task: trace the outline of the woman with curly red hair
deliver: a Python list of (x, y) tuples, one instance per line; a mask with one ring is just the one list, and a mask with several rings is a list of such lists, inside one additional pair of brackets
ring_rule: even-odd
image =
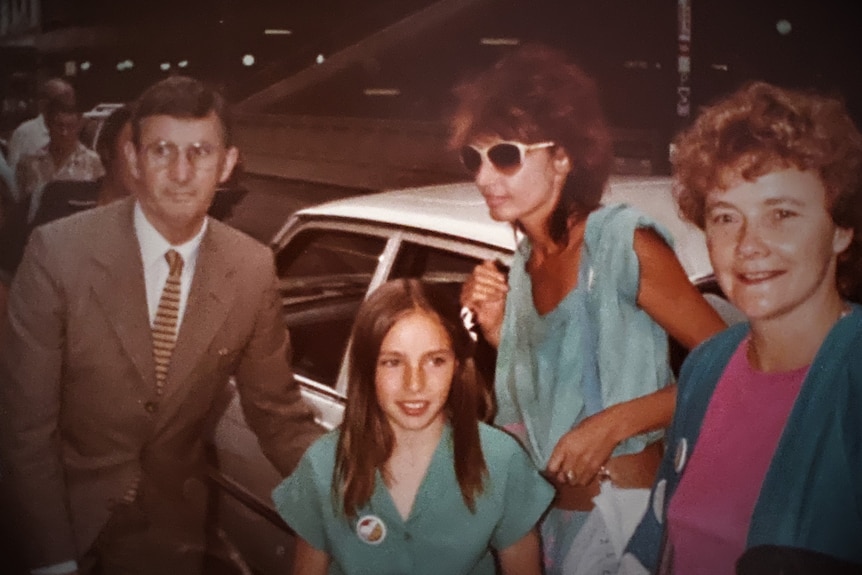
[(847, 300), (858, 286), (862, 240), (862, 136), (839, 99), (754, 82), (708, 109), (677, 139), (673, 161), (682, 213), (705, 230), (714, 271), (726, 296), (748, 319), (704, 343), (687, 358), (680, 375), (677, 406), (665, 456), (647, 513), (630, 544), (630, 550), (648, 569), (661, 560), (660, 573), (862, 573), (862, 353), (862, 307)]

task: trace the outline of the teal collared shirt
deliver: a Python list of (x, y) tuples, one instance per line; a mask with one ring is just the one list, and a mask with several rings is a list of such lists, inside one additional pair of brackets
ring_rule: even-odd
[(420, 487), (408, 520), (402, 519), (379, 473), (372, 497), (354, 519), (348, 520), (333, 502), (331, 490), (338, 430), (328, 433), (310, 447), (295, 471), (274, 490), (273, 499), (280, 515), (309, 544), (328, 553), (332, 558), (329, 574), (426, 575), (493, 575), (495, 570), (491, 549), (503, 549), (517, 542), (533, 528), (553, 498), (553, 489), (538, 473), (519, 444), (505, 432), (480, 423), (480, 439), (489, 475), (485, 478), (484, 492), (476, 498), (476, 512), (472, 514), (465, 504), (455, 475), (451, 427), (447, 426)]

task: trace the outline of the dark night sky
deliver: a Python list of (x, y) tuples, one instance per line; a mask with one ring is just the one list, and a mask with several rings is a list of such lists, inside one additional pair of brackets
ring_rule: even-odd
[[(390, 114), (429, 119), (437, 112), (451, 85), (468, 70), (486, 65), (499, 52), (478, 46), (479, 37), (511, 36), (543, 41), (566, 49), (599, 80), (610, 116), (617, 124), (647, 127), (671, 123), (676, 110), (677, 0), (484, 0), (449, 23), (370, 59), (340, 79), (280, 105), (280, 112), (373, 115)], [(221, 83), (236, 100), (312, 64), (317, 53), (329, 55), (429, 4), (435, 0), (76, 0), (46, 0), (60, 15), (79, 14), (82, 25), (88, 19), (104, 25), (119, 21), (124, 28), (122, 43), (96, 54), (76, 55), (94, 61), (90, 73), (77, 77), (83, 91), (93, 101), (128, 99), (161, 75), (160, 62), (188, 59), (191, 63), (185, 72)], [(692, 0), (692, 98), (696, 107), (754, 78), (792, 86), (817, 88), (842, 93), (857, 118), (862, 118), (862, 20), (853, 3), (845, 0)], [(413, 102), (370, 106), (356, 94), (375, 81), (397, 85)], [(135, 70), (120, 75), (114, 67), (121, 58), (135, 59)], [(290, 36), (264, 37), (262, 30), (271, 27), (291, 28)], [(239, 58), (246, 52), (256, 53), (257, 61), (253, 68), (242, 68)], [(775, 23), (786, 18), (793, 26), (789, 34), (779, 35)]]

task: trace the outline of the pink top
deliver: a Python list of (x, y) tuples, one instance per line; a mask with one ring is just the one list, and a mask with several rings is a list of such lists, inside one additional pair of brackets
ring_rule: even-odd
[(767, 373), (755, 371), (747, 361), (748, 337), (735, 352), (720, 379), (707, 408), (699, 438), (668, 508), (667, 518), (669, 541), (673, 548), (673, 572), (677, 575), (732, 575), (735, 571), (735, 562), (744, 551), (750, 521), (761, 486), (786, 421), (808, 370), (808, 366), (787, 372)]

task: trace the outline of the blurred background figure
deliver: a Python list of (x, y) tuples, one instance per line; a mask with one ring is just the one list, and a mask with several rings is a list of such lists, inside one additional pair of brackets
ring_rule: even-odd
[(45, 111), (50, 104), (57, 100), (74, 101), (76, 97), (75, 91), (71, 84), (61, 78), (53, 78), (46, 81), (39, 89), (37, 102), (39, 114), (34, 118), (25, 121), (15, 129), (10, 137), (7, 161), (14, 174), (18, 162), (23, 156), (37, 152), (48, 143), (49, 135), (45, 117)]
[(131, 141), (131, 108), (127, 105), (115, 109), (105, 120), (98, 134), (95, 147), (104, 170), (104, 175), (95, 180), (53, 180), (46, 185), (42, 194), (42, 198), (31, 223), (32, 227), (63, 217), (82, 210), (109, 203), (114, 200), (128, 196), (133, 192), (136, 182), (132, 176), (123, 150), (126, 143)]
[(73, 95), (66, 94), (50, 101), (45, 108), (44, 116), (49, 135), (48, 142), (37, 151), (21, 156), (16, 169), (16, 180), (20, 204), (27, 206), (27, 222), (32, 223), (39, 207), (45, 186), (51, 181), (58, 180), (93, 181), (104, 175), (104, 170), (97, 154), (81, 143), (78, 137), (82, 119)]
[[(862, 256), (862, 138), (841, 100), (754, 82), (704, 112), (678, 139), (673, 162), (682, 214), (705, 231), (711, 259), (721, 289), (748, 320), (721, 333), (691, 353), (681, 371), (677, 404), (666, 453), (648, 510), (629, 547), (649, 572), (660, 560), (659, 573), (800, 573), (862, 572), (862, 353), (862, 308), (846, 299), (858, 287)], [(776, 544), (799, 569), (782, 570), (787, 561), (774, 561)]]

